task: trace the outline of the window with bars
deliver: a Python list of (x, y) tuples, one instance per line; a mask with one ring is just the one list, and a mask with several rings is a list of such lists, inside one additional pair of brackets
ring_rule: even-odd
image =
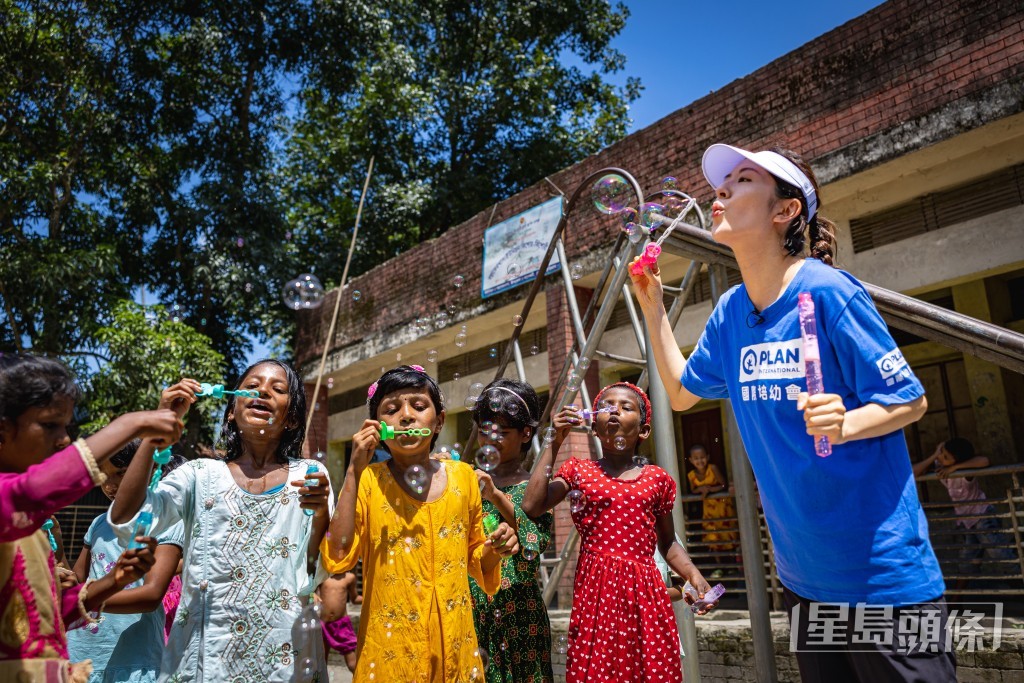
[(1024, 164), (1019, 164), (975, 180), (939, 192), (923, 195), (901, 205), (867, 216), (851, 219), (850, 224), (854, 252), (861, 252), (903, 240), (921, 234), (960, 223), (967, 220), (1024, 204)]

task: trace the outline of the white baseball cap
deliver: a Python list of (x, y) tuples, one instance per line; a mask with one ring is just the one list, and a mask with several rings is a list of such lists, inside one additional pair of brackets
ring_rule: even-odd
[(702, 170), (708, 182), (715, 188), (723, 183), (726, 175), (732, 172), (740, 162), (746, 159), (763, 169), (773, 176), (798, 188), (803, 195), (806, 204), (808, 221), (817, 214), (818, 202), (814, 185), (806, 174), (795, 164), (786, 157), (771, 151), (762, 151), (754, 153), (725, 144), (713, 144), (705, 151), (702, 161)]

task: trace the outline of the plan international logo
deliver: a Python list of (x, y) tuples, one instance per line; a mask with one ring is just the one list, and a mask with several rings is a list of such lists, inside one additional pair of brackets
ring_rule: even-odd
[(797, 338), (792, 340), (757, 344), (745, 347), (740, 350), (740, 359), (739, 382), (749, 382), (763, 380), (804, 379), (804, 371), (801, 353), (802, 349), (801, 339)]

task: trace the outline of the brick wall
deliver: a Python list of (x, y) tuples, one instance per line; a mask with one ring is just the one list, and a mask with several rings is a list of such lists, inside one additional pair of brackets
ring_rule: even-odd
[[(845, 174), (935, 141), (905, 128), (906, 124), (952, 108), (954, 112), (940, 134), (953, 134), (1024, 109), (1024, 6), (1017, 0), (957, 0), (938, 4), (929, 0), (892, 0), (586, 159), (551, 176), (552, 182), (570, 195), (589, 174), (611, 164), (635, 174), (642, 187), (653, 188), (665, 174), (677, 177), (682, 188), (705, 200), (711, 195), (699, 172), (700, 154), (711, 142), (725, 141), (756, 147), (778, 140), (815, 161), (896, 130), (900, 139), (887, 138), (843, 166)], [(543, 181), (499, 203), (492, 216), (491, 207), (438, 238), (418, 246), (354, 280), (351, 286), (364, 294), (358, 304), (347, 297), (342, 303), (336, 346), (344, 347), (371, 336), (397, 339), (419, 313), (433, 313), (454, 299), (461, 321), (507, 302), (507, 298), (479, 300), (483, 231), (489, 220), (498, 222), (549, 199), (553, 188)], [(566, 247), (573, 260), (606, 245), (614, 238), (617, 222), (580, 208), (570, 219)], [(319, 355), (333, 306), (333, 292), (321, 308), (300, 314), (295, 354), (301, 366)], [(984, 106), (986, 91), (1009, 87), (1009, 101), (997, 108)], [(457, 272), (466, 277), (466, 285), (456, 293), (448, 280)], [(398, 294), (404, 305), (389, 305)]]
[(314, 400), (313, 395), (316, 382), (304, 384), (307, 401), (307, 410), (312, 409), (313, 415), (307, 435), (303, 445), (303, 457), (312, 457), (317, 452), (326, 452), (327, 448), (328, 420), (329, 414), (327, 401), (328, 397), (327, 386), (321, 385), (318, 399)]

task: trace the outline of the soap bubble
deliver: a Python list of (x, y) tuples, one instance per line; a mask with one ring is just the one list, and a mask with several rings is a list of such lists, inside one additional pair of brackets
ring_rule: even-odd
[(486, 472), (494, 471), (500, 462), (500, 452), (493, 445), (486, 445), (477, 450), (476, 456), (476, 464), (478, 468)]
[(404, 477), (405, 481), (410, 488), (418, 494), (422, 494), (425, 489), (429, 479), (427, 472), (421, 465), (414, 465), (406, 470)]
[(565, 635), (560, 635), (558, 639), (556, 647), (557, 651), (560, 655), (565, 655), (567, 650), (567, 639)]
[(332, 389), (334, 384), (334, 379), (335, 378), (331, 377), (327, 379), (327, 385), (328, 389)]
[(630, 222), (625, 224), (623, 229), (629, 241), (634, 244), (638, 243), (643, 239), (644, 233), (640, 225), (634, 222)]
[(507, 269), (507, 274), (510, 278), (514, 278), (518, 277), (521, 272), (521, 266), (517, 263), (510, 263)]
[(557, 432), (554, 427), (549, 427), (544, 430), (543, 435), (543, 441), (545, 445), (549, 444), (553, 442), (556, 436)]
[(483, 383), (475, 382), (469, 386), (468, 391), (468, 396), (479, 397), (483, 393), (484, 387)]
[(567, 384), (567, 388), (571, 391), (575, 391), (579, 390), (582, 382), (582, 378), (574, 372), (568, 376)]
[(238, 237), (236, 240), (236, 246), (241, 249), (244, 245), (244, 238)]
[(461, 374), (457, 372), (454, 372), (452, 377), (453, 381), (457, 381), (461, 378)]
[(591, 363), (590, 359), (581, 356), (576, 364), (577, 372), (585, 372), (589, 368)]
[(434, 325), (436, 329), (440, 330), (447, 326), (449, 319), (449, 314), (445, 311), (439, 311), (434, 317)]
[(640, 455), (635, 455), (632, 460), (635, 465), (641, 468), (649, 464), (649, 460), (647, 458)]
[(353, 301), (358, 302), (362, 299), (362, 295), (361, 291), (357, 289), (352, 292), (352, 297)]
[(580, 264), (576, 263), (571, 265), (570, 271), (570, 275), (572, 280), (578, 280), (582, 278), (583, 274), (583, 268)]
[(626, 202), (633, 194), (629, 185), (622, 176), (615, 174), (610, 174), (604, 176), (594, 183), (591, 193), (591, 198), (594, 205), (599, 212), (609, 215), (621, 212), (626, 206)]
[(466, 327), (467, 326), (463, 325), (460, 330), (455, 337), (455, 344), (458, 348), (462, 348), (466, 345), (467, 339)]
[(300, 666), (301, 676), (304, 678), (311, 678), (316, 673), (316, 669), (312, 659), (307, 657), (303, 659)]
[(437, 361), (438, 356), (438, 352), (434, 349), (430, 349), (427, 353), (427, 358), (428, 362), (433, 363)]
[(640, 211), (642, 224), (652, 230), (657, 228), (662, 225), (662, 221), (654, 218), (652, 214), (663, 214), (664, 210), (664, 206), (658, 203), (650, 202), (642, 205)]
[(322, 285), (316, 276), (306, 273), (286, 283), (282, 292), (282, 298), (285, 304), (294, 310), (315, 308), (322, 305), (325, 293)]
[(493, 359), (497, 357), (497, 348), (495, 347), (491, 347), (488, 352), (489, 357)]
[(523, 323), (523, 318), (520, 314), (513, 315), (512, 322), (514, 327), (520, 327)]
[(537, 344), (533, 344), (530, 348), (530, 354), (532, 355), (536, 355), (540, 352), (540, 348)]
[(521, 554), (525, 560), (529, 562), (534, 560), (538, 555), (537, 551), (534, 548), (524, 547)]
[(573, 489), (568, 493), (567, 497), (569, 501), (570, 509), (572, 513), (577, 513), (581, 512), (585, 509), (587, 502), (585, 494), (581, 491), (577, 489)]
[(627, 442), (625, 438), (621, 436), (617, 436), (613, 442), (614, 449), (618, 451), (624, 451), (627, 447)]
[(676, 178), (671, 176), (667, 176), (662, 181), (662, 189), (667, 191), (674, 190), (678, 190), (678, 182)]
[(489, 399), (489, 406), (492, 411), (497, 412), (501, 407), (501, 401), (500, 397), (492, 394)]
[(671, 218), (677, 218), (684, 208), (685, 208), (686, 204), (682, 199), (676, 196), (671, 196), (664, 199), (664, 207), (662, 213), (664, 215)]
[(459, 289), (463, 286), (464, 282), (464, 278), (461, 274), (453, 276), (451, 282), (455, 289)]

